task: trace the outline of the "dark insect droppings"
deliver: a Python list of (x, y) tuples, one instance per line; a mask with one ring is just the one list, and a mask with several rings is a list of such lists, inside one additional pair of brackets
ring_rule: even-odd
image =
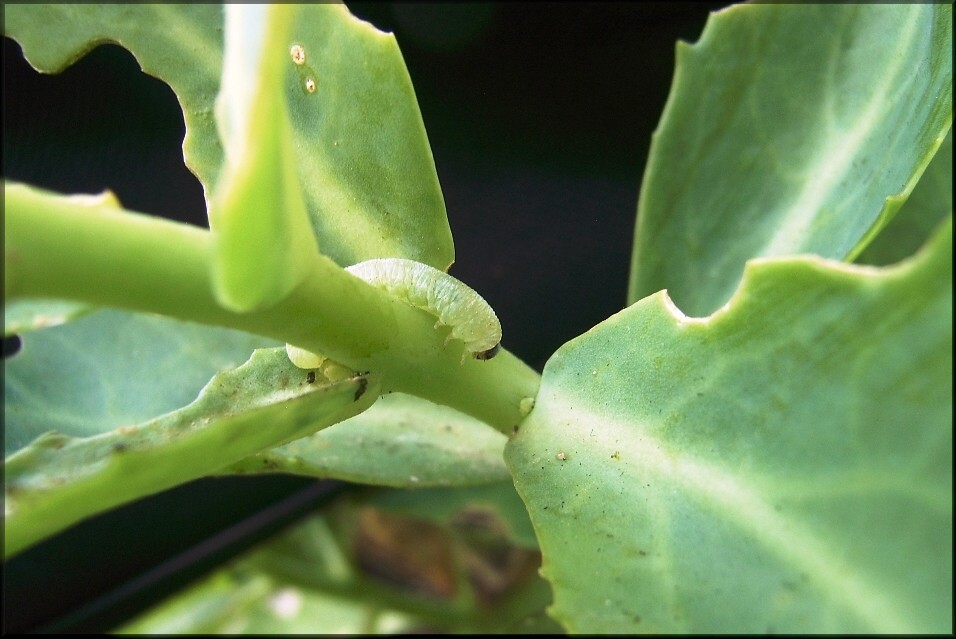
[(361, 377), (359, 380), (359, 385), (355, 393), (353, 401), (357, 401), (365, 393), (367, 388), (368, 382), (367, 378)]

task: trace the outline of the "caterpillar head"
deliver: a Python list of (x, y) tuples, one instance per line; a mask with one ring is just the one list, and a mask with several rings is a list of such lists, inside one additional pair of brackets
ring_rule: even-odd
[(500, 342), (489, 349), (482, 351), (478, 351), (473, 354), (474, 358), (480, 360), (489, 360), (497, 355), (501, 348)]

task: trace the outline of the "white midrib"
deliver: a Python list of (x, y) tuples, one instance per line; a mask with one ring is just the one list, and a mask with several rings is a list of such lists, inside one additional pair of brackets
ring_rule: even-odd
[[(828, 600), (838, 602), (877, 632), (909, 632), (913, 629), (897, 602), (887, 597), (882, 589), (872, 586), (846, 562), (842, 561), (826, 541), (775, 510), (766, 497), (744, 483), (742, 479), (703, 461), (686, 455), (669, 452), (667, 445), (643, 433), (635, 437), (635, 424), (616, 422), (602, 414), (599, 428), (595, 428), (589, 441), (610, 449), (620, 448), (624, 441), (631, 456), (637, 454), (632, 463), (639, 464), (641, 471), (655, 474), (726, 513), (726, 520), (736, 525), (756, 541), (789, 564), (806, 574), (818, 590), (826, 595)], [(572, 414), (571, 407), (555, 405), (555, 415)]]
[[(842, 135), (834, 135), (832, 131), (827, 134), (828, 144), (819, 151), (815, 174), (804, 181), (804, 187), (795, 201), (789, 208), (789, 214), (773, 236), (769, 240), (759, 255), (770, 256), (797, 253), (804, 247), (809, 228), (825, 200), (832, 192), (834, 186), (847, 172), (858, 151), (866, 140), (880, 112), (884, 110), (886, 98), (896, 84), (903, 61), (909, 59), (904, 55), (892, 56), (892, 65), (881, 74), (882, 82), (872, 93), (866, 109), (852, 128)], [(906, 51), (914, 40), (916, 21), (909, 12), (902, 43), (895, 44), (895, 51)]]

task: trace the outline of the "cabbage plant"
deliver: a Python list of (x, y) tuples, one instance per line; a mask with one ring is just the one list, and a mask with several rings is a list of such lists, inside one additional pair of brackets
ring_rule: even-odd
[[(342, 523), (368, 514), (342, 505), (307, 521), (119, 630), (150, 632), (518, 631), (543, 628), (585, 633), (952, 632), (952, 4), (739, 4), (712, 14), (696, 44), (679, 43), (672, 87), (641, 181), (626, 307), (559, 348), (539, 372), (508, 351), (508, 325), (500, 353), (480, 340), (497, 337), (498, 321), (479, 295), (447, 274), (455, 253), (442, 193), (415, 93), (395, 38), (352, 16), (343, 5), (6, 5), (4, 27), (36, 70), (58, 73), (103, 41), (118, 43), (175, 92), (185, 119), (184, 160), (205, 191), (208, 230), (130, 211), (112, 194), (57, 193), (4, 180), (5, 335), (20, 335), (23, 350), (5, 362), (5, 557), (10, 557), (90, 516), (204, 476), (287, 473), (397, 489), (376, 493), (375, 504), (448, 522), (461, 507), (480, 505), (512, 545), (541, 552), (541, 570), (487, 601), (469, 591), (436, 603), (370, 581), (341, 548)], [(386, 285), (355, 275), (372, 260), (383, 260)]]

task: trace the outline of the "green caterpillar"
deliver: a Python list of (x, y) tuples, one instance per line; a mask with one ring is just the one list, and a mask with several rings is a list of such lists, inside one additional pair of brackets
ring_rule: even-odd
[(437, 317), (438, 324), (451, 327), (450, 337), (463, 341), (467, 350), (478, 360), (492, 359), (499, 351), (502, 333), (500, 322), (490, 305), (474, 290), (450, 275), (425, 264), (411, 260), (396, 258), (384, 258), (365, 261), (346, 268), (347, 271), (369, 283)]
[[(411, 260), (396, 258), (384, 258), (365, 261), (346, 268), (348, 272), (374, 286), (381, 289), (438, 318), (437, 327), (443, 325), (451, 327), (448, 339), (454, 338), (463, 341), (466, 349), (477, 360), (487, 360), (492, 358), (500, 351), (501, 329), (500, 322), (490, 305), (470, 287), (446, 273), (422, 263)], [(287, 351), (292, 362), (298, 367), (308, 369), (315, 368), (326, 361), (324, 357), (287, 344)]]

